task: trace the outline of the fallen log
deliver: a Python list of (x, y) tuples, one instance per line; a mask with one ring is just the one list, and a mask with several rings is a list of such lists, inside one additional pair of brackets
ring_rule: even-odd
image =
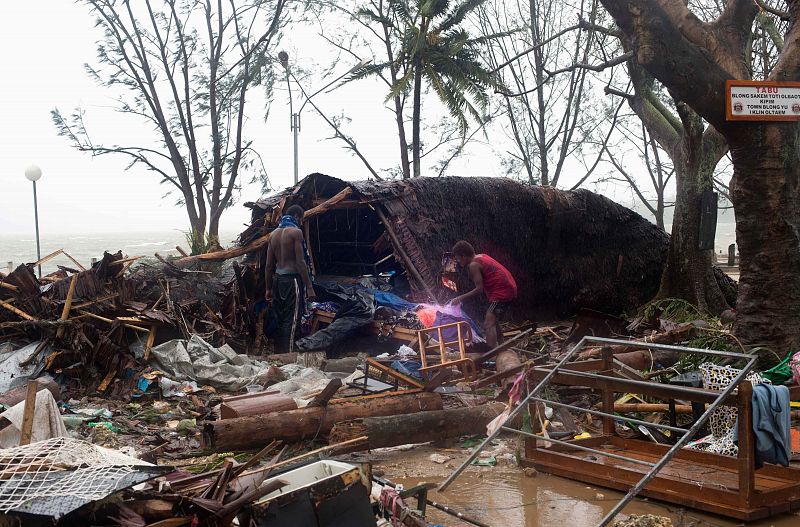
[(411, 414), (386, 417), (371, 417), (340, 422), (335, 424), (329, 435), (330, 442), (340, 442), (366, 435), (368, 439), (367, 444), (359, 445), (359, 450), (397, 446), (403, 444), (422, 443), (475, 434), (485, 434), (487, 424), (504, 411), (506, 405), (496, 402), (480, 406), (421, 412)]
[(442, 400), (440, 394), (415, 391), (382, 394), (378, 397), (361, 397), (350, 400), (335, 400), (325, 407), (310, 407), (269, 414), (214, 421), (205, 423), (202, 436), (204, 447), (219, 450), (239, 450), (262, 447), (269, 442), (276, 439), (295, 441), (328, 433), (337, 422), (367, 417), (387, 416), (443, 409)]
[[(695, 335), (696, 327), (690, 322), (686, 322), (678, 325), (675, 329), (645, 337), (640, 342), (632, 341), (630, 345), (613, 345), (608, 347), (612, 349), (614, 355), (616, 355), (643, 350), (642, 343), (667, 344), (673, 344), (688, 340)], [(577, 360), (586, 360), (601, 357), (601, 348), (592, 348), (580, 353)]]
[(220, 406), (220, 414), (222, 419), (227, 419), (243, 417), (297, 409), (297, 405), (293, 398), (281, 394), (277, 392), (267, 392), (227, 398), (223, 398), (223, 402)]
[(615, 355), (615, 359), (627, 366), (635, 370), (642, 371), (647, 371), (673, 366), (680, 358), (678, 352), (665, 350), (656, 350), (651, 352), (650, 350), (639, 350), (635, 351), (622, 353)]

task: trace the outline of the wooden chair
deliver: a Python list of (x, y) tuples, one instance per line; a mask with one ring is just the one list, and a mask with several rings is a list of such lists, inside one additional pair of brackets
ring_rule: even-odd
[[(420, 357), (422, 366), (419, 370), (423, 374), (427, 372), (443, 368), (455, 367), (461, 370), (465, 380), (472, 380), (476, 378), (476, 367), (472, 359), (466, 357), (466, 342), (472, 340), (471, 326), (466, 322), (460, 321), (458, 322), (435, 326), (417, 331)], [(438, 343), (438, 348), (440, 356), (440, 363), (429, 365), (427, 355), (428, 350), (435, 354), (436, 346), (427, 347), (426, 342), (433, 337)], [(456, 345), (459, 353), (459, 358), (455, 360), (448, 360), (447, 351), (449, 345)], [(443, 331), (451, 328), (456, 328), (456, 340), (446, 341)]]

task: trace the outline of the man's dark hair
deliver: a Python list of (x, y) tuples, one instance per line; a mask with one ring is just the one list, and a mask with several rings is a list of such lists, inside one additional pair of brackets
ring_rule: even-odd
[(466, 241), (462, 240), (456, 243), (453, 247), (452, 251), (456, 256), (471, 257), (475, 256), (475, 251), (472, 245)]
[(303, 219), (305, 211), (300, 205), (293, 205), (288, 208), (285, 214), (298, 218)]

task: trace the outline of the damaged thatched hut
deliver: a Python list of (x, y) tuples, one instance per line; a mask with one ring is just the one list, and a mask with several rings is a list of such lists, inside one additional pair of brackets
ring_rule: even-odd
[[(357, 277), (394, 271), (407, 277), (415, 294), (422, 300), (431, 293), (441, 300), (446, 297), (442, 283), (442, 254), (461, 238), (470, 241), (478, 251), (490, 254), (508, 267), (517, 279), (520, 295), (515, 311), (518, 316), (568, 315), (583, 307), (617, 313), (643, 304), (656, 293), (668, 246), (668, 234), (636, 213), (604, 197), (586, 190), (564, 191), (546, 187), (524, 185), (505, 178), (487, 177), (416, 178), (409, 180), (348, 182), (321, 174), (311, 174), (294, 187), (260, 201), (245, 204), (252, 209), (252, 225), (240, 235), (241, 246), (257, 244), (277, 223), (284, 209), (298, 203), (307, 210), (305, 230), (316, 275)], [(250, 257), (264, 258), (264, 250)]]

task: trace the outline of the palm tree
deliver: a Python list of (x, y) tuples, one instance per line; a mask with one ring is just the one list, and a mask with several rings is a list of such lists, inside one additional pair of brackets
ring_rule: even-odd
[(420, 177), (420, 132), (423, 80), (433, 89), (452, 117), (457, 120), (464, 135), (467, 131), (469, 118), (482, 123), (489, 97), (488, 89), (502, 89), (502, 84), (484, 65), (479, 59), (481, 46), (488, 41), (501, 35), (491, 35), (472, 38), (461, 25), (469, 14), (481, 5), (485, 0), (465, 0), (452, 8), (450, 0), (388, 0), (388, 16), (379, 14), (369, 9), (361, 9), (358, 14), (392, 29), (400, 38), (398, 56), (391, 62), (375, 64), (362, 69), (354, 78), (378, 75), (388, 68), (400, 73), (392, 85), (387, 101), (413, 90), (412, 144), (413, 176)]

